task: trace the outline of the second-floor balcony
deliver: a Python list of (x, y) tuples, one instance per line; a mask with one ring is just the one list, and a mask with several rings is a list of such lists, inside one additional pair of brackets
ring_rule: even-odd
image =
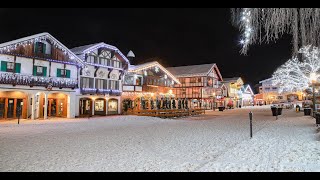
[(31, 75), (27, 75), (11, 73), (0, 73), (0, 84), (10, 84), (14, 86), (18, 85), (34, 87), (33, 86), (45, 87), (48, 88), (53, 87), (62, 89), (63, 88), (69, 88), (74, 89), (78, 87), (78, 83), (77, 79), (64, 78), (50, 77), (40, 77)]
[(82, 94), (92, 94), (103, 95), (107, 95), (120, 96), (122, 92), (119, 90), (104, 89), (88, 88), (82, 88), (80, 89)]

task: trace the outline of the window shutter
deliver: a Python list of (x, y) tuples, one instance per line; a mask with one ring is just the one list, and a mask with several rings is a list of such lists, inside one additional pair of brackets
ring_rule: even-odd
[(83, 88), (83, 78), (80, 78), (80, 87)]
[(70, 70), (66, 70), (66, 78), (70, 78), (71, 76), (71, 71)]
[(46, 54), (46, 45), (47, 44), (43, 43), (43, 50), (42, 48), (43, 52), (41, 53)]
[(46, 77), (47, 75), (47, 67), (43, 67), (43, 76)]
[(1, 61), (1, 71), (6, 72), (7, 70), (7, 62), (5, 61)]
[(21, 63), (15, 63), (15, 73), (21, 73)]
[(89, 87), (91, 88), (95, 88), (93, 87), (94, 85), (94, 80), (95, 79), (91, 78), (89, 80)]
[(37, 74), (37, 66), (34, 66), (33, 69), (33, 75), (36, 76)]
[(34, 53), (37, 54), (38, 52), (38, 42), (34, 43)]
[(116, 83), (116, 90), (119, 90), (119, 81), (115, 81)]
[(98, 89), (99, 89), (98, 83), (98, 79), (95, 79), (95, 88)]
[(57, 77), (61, 77), (61, 69), (57, 69)]

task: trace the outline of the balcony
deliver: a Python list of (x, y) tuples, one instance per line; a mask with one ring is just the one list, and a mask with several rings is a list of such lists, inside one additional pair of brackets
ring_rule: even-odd
[(18, 74), (10, 73), (0, 73), (0, 84), (10, 84), (14, 86), (18, 85), (34, 87), (33, 86), (45, 87), (47, 88), (54, 87), (62, 89), (63, 88), (69, 88), (74, 89), (78, 87), (78, 81), (75, 79), (66, 78), (48, 77), (44, 77), (29, 75)]
[(122, 92), (119, 90), (102, 89), (90, 88), (81, 88), (81, 93), (84, 94), (90, 94), (105, 95), (120, 96)]

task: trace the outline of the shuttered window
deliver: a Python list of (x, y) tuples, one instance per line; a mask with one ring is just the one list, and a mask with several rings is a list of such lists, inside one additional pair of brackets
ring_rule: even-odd
[(33, 73), (34, 76), (42, 76), (46, 77), (47, 75), (47, 67), (38, 66), (34, 66)]
[(1, 61), (1, 71), (4, 72), (9, 72), (20, 73), (21, 71), (21, 63), (15, 63), (11, 62)]
[(57, 69), (57, 77), (68, 78), (72, 77), (71, 76), (71, 71), (66, 69)]

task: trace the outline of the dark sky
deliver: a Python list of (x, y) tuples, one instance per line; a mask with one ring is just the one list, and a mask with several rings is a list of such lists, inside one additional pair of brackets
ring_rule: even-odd
[(116, 46), (126, 55), (129, 50), (133, 50), (137, 57), (132, 64), (144, 62), (147, 58), (157, 57), (161, 58), (164, 66), (175, 66), (208, 63), (217, 63), (223, 77), (227, 77), (242, 76), (245, 82), (254, 85), (263, 79), (269, 78), (274, 70), (291, 56), (291, 49), (292, 49), (290, 36), (285, 37), (275, 43), (251, 46), (250, 50), (247, 56), (239, 54), (240, 47), (239, 42), (240, 33), (238, 29), (232, 26), (230, 22), (230, 9), (226, 8), (194, 9), (178, 8), (161, 8), (157, 9), (153, 8), (146, 9), (140, 8), (118, 8), (84, 9), (76, 8), (72, 9), (68, 8), (56, 9), (8, 9), (0, 8), (1, 25), (0, 32), (0, 43), (30, 35), (43, 32), (48, 32), (69, 48), (99, 42), (104, 42)]

